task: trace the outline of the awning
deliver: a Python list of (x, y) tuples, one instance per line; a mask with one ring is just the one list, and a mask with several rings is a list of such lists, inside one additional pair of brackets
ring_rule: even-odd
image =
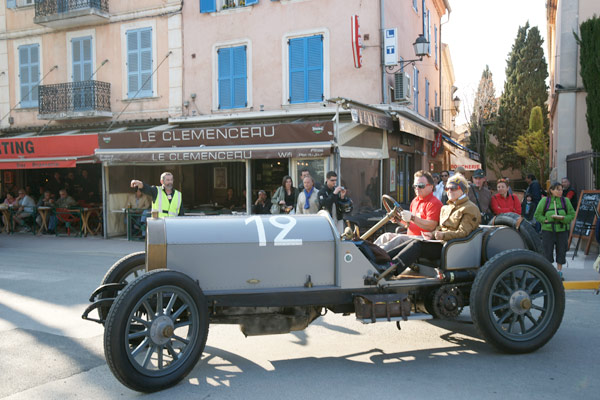
[(94, 151), (98, 146), (98, 134), (87, 134), (85, 135), (58, 135), (39, 137), (21, 137), (0, 139), (0, 169), (28, 169), (51, 168), (70, 168), (74, 167), (78, 161), (90, 161), (94, 155)]
[(329, 142), (318, 142), (283, 144), (270, 144), (239, 146), (211, 146), (189, 147), (153, 148), (96, 149), (96, 156), (103, 162), (110, 164), (137, 163), (197, 163), (206, 162), (239, 161), (254, 159), (289, 158), (309, 158), (327, 156), (331, 153), (333, 143)]
[(471, 159), (467, 157), (457, 155), (450, 153), (450, 163), (451, 161), (450, 168), (451, 170), (455, 170), (457, 167), (462, 166), (465, 170), (470, 171), (474, 171), (481, 168), (481, 164), (478, 162)]

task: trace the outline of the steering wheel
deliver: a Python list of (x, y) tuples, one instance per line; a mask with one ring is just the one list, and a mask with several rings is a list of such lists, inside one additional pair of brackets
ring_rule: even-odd
[(382, 201), (383, 205), (387, 212), (391, 220), (401, 220), (401, 215), (399, 214), (403, 209), (399, 203), (392, 197), (388, 195), (384, 194), (382, 197)]

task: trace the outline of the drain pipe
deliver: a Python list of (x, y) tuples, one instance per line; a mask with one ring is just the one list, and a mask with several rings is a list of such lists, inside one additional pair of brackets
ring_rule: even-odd
[(380, 36), (381, 58), (381, 68), (382, 100), (382, 104), (388, 104), (387, 87), (387, 78), (385, 68), (385, 47), (384, 43), (385, 27), (385, 0), (380, 0)]

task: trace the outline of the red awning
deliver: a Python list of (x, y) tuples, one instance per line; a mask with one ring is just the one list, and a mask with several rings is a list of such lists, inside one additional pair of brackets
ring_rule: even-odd
[(98, 134), (87, 134), (85, 135), (74, 135), (16, 138), (0, 139), (0, 169), (27, 169), (50, 168), (67, 168), (74, 167), (79, 159), (90, 159), (94, 156), (94, 152), (98, 145)]

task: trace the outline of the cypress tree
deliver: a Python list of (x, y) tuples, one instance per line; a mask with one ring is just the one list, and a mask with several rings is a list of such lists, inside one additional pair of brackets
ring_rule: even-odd
[(503, 92), (500, 98), (497, 118), (492, 128), (492, 133), (496, 140), (488, 145), (488, 157), (501, 169), (520, 169), (525, 163), (525, 158), (515, 152), (515, 146), (517, 138), (527, 133), (529, 126), (530, 111), (537, 106), (541, 107), (543, 122), (543, 133), (547, 134), (549, 125), (548, 116), (548, 111), (545, 105), (548, 95), (545, 80), (548, 76), (547, 65), (543, 52), (543, 41), (537, 27), (530, 27), (528, 21), (525, 26), (519, 28), (516, 39), (508, 56), (506, 71), (506, 79)]
[(481, 77), (475, 97), (473, 111), (470, 118), (469, 127), (471, 133), (470, 137), (469, 148), (474, 151), (478, 152), (481, 156), (483, 168), (486, 168), (486, 156), (485, 148), (488, 141), (484, 126), (494, 117), (497, 111), (498, 105), (494, 87), (492, 73), (487, 64)]
[(586, 120), (591, 141), (593, 151), (600, 152), (600, 51), (600, 19), (596, 16), (580, 24), (580, 29), (581, 39), (575, 35), (580, 48), (580, 73), (584, 87), (587, 93), (586, 98)]

